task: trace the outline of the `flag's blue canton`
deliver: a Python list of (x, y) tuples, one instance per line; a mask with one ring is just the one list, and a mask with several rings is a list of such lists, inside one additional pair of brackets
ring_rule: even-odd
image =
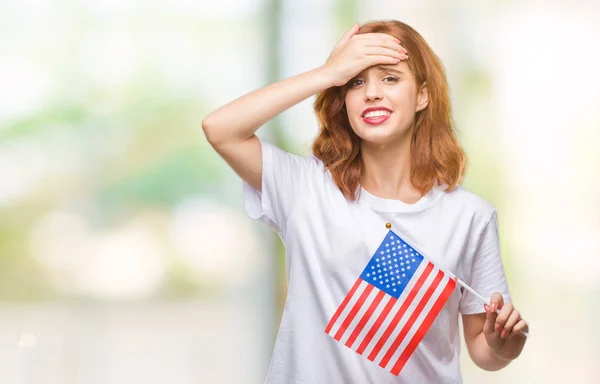
[(423, 260), (423, 256), (421, 255), (390, 230), (381, 244), (360, 276), (361, 279), (373, 285), (377, 288), (384, 291), (390, 295), (398, 298), (417, 269)]

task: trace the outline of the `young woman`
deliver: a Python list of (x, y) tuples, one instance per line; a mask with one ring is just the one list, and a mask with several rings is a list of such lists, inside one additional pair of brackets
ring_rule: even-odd
[[(461, 383), (459, 360), (459, 313), (462, 317), (465, 341), (472, 360), (484, 370), (500, 370), (520, 354), (527, 339), (520, 333), (529, 327), (511, 303), (499, 250), (497, 214), (493, 205), (458, 185), (465, 170), (466, 158), (453, 132), (446, 79), (442, 64), (422, 37), (412, 27), (397, 21), (380, 21), (352, 27), (340, 40), (323, 66), (248, 93), (209, 114), (202, 123), (207, 140), (244, 181), (244, 204), (249, 217), (262, 220), (277, 232), (286, 246), (288, 295), (266, 383)], [(362, 294), (355, 316), (332, 333), (330, 327), (349, 292), (392, 228), (399, 251), (401, 245), (418, 255), (422, 254), (490, 299), (489, 306), (464, 289), (455, 289), (399, 371), (392, 370), (402, 330), (393, 323), (397, 318), (382, 315), (384, 300), (395, 300), (376, 296), (375, 290)], [(321, 129), (313, 145), (313, 155), (306, 157), (290, 154), (256, 137), (254, 133), (262, 125), (286, 109), (318, 92), (314, 107)], [(399, 266), (396, 275), (390, 273), (391, 284), (400, 284)]]

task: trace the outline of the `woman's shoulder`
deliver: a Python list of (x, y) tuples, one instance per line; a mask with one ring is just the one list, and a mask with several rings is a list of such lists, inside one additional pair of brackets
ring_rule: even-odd
[(322, 161), (315, 156), (308, 150), (290, 151), (261, 138), (260, 140), (263, 151), (269, 154), (269, 157), (272, 157), (272, 161), (276, 163), (286, 164), (293, 164), (300, 168), (312, 170), (324, 169)]
[(486, 217), (490, 217), (497, 210), (494, 204), (473, 191), (461, 185), (458, 185), (451, 190), (445, 190), (445, 200), (460, 208), (463, 211), (469, 212), (475, 215)]

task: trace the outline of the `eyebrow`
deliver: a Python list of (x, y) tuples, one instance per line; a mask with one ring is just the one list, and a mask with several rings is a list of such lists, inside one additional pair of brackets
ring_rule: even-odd
[(402, 75), (406, 74), (404, 72), (393, 67), (388, 65), (378, 65), (377, 64), (376, 69), (382, 72), (394, 72)]
[[(379, 64), (374, 67), (377, 71), (382, 72), (392, 72), (396, 73), (400, 75), (406, 75), (406, 73), (389, 65), (381, 64)], [(363, 75), (367, 70), (368, 69), (364, 69), (361, 73), (358, 74), (354, 77), (351, 79), (355, 79)]]

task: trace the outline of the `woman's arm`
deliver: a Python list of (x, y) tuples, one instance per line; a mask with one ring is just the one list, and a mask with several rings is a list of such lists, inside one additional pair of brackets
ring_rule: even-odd
[(397, 39), (387, 34), (375, 33), (355, 35), (358, 29), (355, 24), (339, 41), (326, 63), (322, 66), (304, 73), (264, 87), (249, 93), (215, 110), (203, 119), (202, 126), (208, 141), (236, 172), (244, 180), (257, 190), (261, 191), (262, 163), (262, 155), (260, 143), (254, 134), (257, 129), (285, 110), (320, 91), (333, 86), (341, 86), (366, 68), (377, 64), (395, 64), (405, 57), (406, 50), (402, 47)]
[(260, 143), (254, 132), (268, 121), (283, 111), (321, 90), (330, 86), (330, 80), (321, 67), (308, 72), (289, 78), (254, 91), (239, 98), (221, 107), (205, 117), (202, 123), (203, 130), (208, 141), (212, 146), (236, 172), (239, 176), (255, 189), (261, 192), (262, 164), (262, 152)]
[[(467, 315), (462, 316), (465, 341), (471, 358), (476, 365), (485, 370), (493, 371), (501, 369), (520, 355), (527, 339), (519, 332), (528, 330), (528, 325), (515, 308), (510, 303), (504, 304), (501, 293), (495, 293), (492, 297), (489, 305), (484, 305), (486, 313)], [(496, 308), (500, 309), (500, 314), (495, 313)]]
[(323, 66), (269, 85), (251, 92), (215, 110), (204, 118), (202, 125), (208, 141), (213, 145), (218, 145), (230, 141), (239, 141), (247, 139), (261, 126), (285, 110), (323, 89), (333, 86), (331, 78), (324, 70)]

